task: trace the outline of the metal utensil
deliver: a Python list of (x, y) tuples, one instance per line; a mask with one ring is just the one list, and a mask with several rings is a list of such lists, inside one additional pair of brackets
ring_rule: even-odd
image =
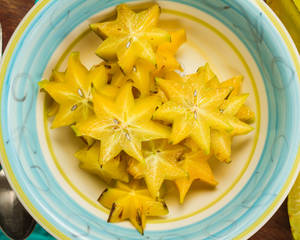
[(11, 188), (6, 178), (3, 169), (0, 172), (0, 224), (1, 228), (6, 235), (11, 238), (15, 240), (19, 240), (27, 238), (32, 232), (36, 224), (35, 220), (31, 217), (29, 213), (27, 212), (19, 201), (15, 193)]
[[(10, 186), (5, 176), (3, 169), (1, 169), (0, 174), (0, 226), (3, 232), (9, 237), (15, 240), (22, 240), (28, 237), (32, 232), (36, 224), (35, 221), (25, 209), (19, 201), (15, 193)], [(0, 61), (1, 63), (2, 47), (2, 28), (0, 23)]]

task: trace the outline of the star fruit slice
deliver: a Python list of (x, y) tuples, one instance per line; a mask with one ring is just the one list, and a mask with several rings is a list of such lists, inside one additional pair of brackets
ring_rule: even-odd
[(99, 23), (91, 24), (90, 28), (104, 39), (104, 40), (96, 51), (96, 54), (102, 58), (107, 60), (111, 60), (117, 57), (118, 63), (125, 73), (130, 73), (137, 59), (141, 58), (155, 65), (156, 61), (154, 49), (159, 43), (166, 41), (170, 41), (170, 36), (168, 32), (157, 27), (158, 20), (160, 15), (160, 8), (156, 3), (148, 9), (137, 13), (133, 11), (125, 4), (117, 5), (117, 16), (116, 20)]
[(207, 155), (210, 151), (211, 140), (210, 137), (210, 129), (223, 130), (228, 132), (232, 130), (228, 116), (223, 114), (219, 110), (219, 108), (230, 91), (228, 88), (220, 88), (216, 89), (212, 88), (207, 88), (203, 79), (193, 77), (191, 78), (183, 79), (182, 81), (168, 80), (157, 78), (156, 80), (158, 85), (166, 94), (169, 99), (169, 101), (160, 106), (154, 114), (154, 119), (161, 120), (173, 123), (172, 128), (172, 132), (169, 139), (174, 145), (189, 137), (193, 139)]
[(122, 150), (132, 157), (143, 163), (144, 160), (141, 149), (141, 142), (164, 138), (168, 138), (170, 131), (168, 127), (151, 120), (153, 112), (162, 103), (158, 96), (149, 96), (144, 98), (134, 99), (132, 91), (132, 83), (128, 83), (122, 87), (115, 100), (99, 94), (94, 95), (94, 106), (95, 116), (77, 124), (74, 128), (77, 135), (86, 135), (101, 141), (100, 152), (100, 164), (104, 164), (118, 155)]
[(54, 79), (60, 79), (57, 81), (50, 81), (44, 80), (39, 83), (40, 88), (46, 91), (55, 101), (60, 106), (51, 127), (56, 128), (70, 125), (79, 121), (88, 119), (93, 113), (92, 103), (93, 93), (92, 95), (93, 89), (99, 90), (106, 85), (108, 76), (103, 66), (96, 66), (88, 71), (84, 65), (80, 62), (79, 53), (75, 52), (70, 55), (67, 70), (61, 73), (56, 71), (53, 72)]
[(164, 201), (156, 199), (156, 200), (153, 199), (146, 188), (138, 186), (138, 184), (132, 183), (128, 185), (117, 181), (115, 188), (105, 189), (101, 195), (98, 200), (104, 207), (111, 209), (109, 217), (107, 222), (120, 222), (128, 219), (139, 232), (143, 235), (146, 222), (146, 216), (163, 216), (168, 214), (168, 210), (167, 206)]
[(127, 165), (125, 160), (121, 160), (120, 155), (119, 155), (101, 167), (99, 161), (99, 154), (100, 144), (97, 140), (91, 147), (87, 147), (77, 152), (74, 156), (80, 161), (79, 166), (82, 169), (90, 173), (94, 174), (98, 176), (107, 183), (110, 183), (112, 179), (120, 180), (121, 181), (128, 182), (129, 180), (128, 174), (126, 170)]
[(133, 159), (129, 163), (128, 172), (136, 178), (144, 178), (149, 191), (153, 198), (159, 197), (159, 192), (164, 180), (173, 180), (187, 176), (186, 173), (178, 166), (177, 161), (186, 149), (180, 145), (170, 145), (167, 140), (153, 140), (155, 141), (144, 142), (142, 146), (143, 146), (143, 153), (145, 161), (144, 163), (139, 162)]
[(217, 182), (209, 165), (208, 160), (211, 156), (212, 155), (207, 155), (201, 151), (198, 151), (194, 152), (186, 153), (181, 161), (179, 161), (179, 166), (188, 173), (188, 176), (180, 179), (175, 180), (175, 183), (179, 192), (180, 200), (181, 205), (184, 201), (186, 195), (190, 188), (192, 184), (195, 180), (200, 180), (212, 186), (216, 186)]

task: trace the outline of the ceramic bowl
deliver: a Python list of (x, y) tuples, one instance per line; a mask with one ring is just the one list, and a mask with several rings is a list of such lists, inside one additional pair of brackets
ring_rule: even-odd
[[(269, 8), (261, 0), (220, 0), (216, 1), (204, 0), (187, 0), (157, 1), (162, 9), (161, 26), (169, 31), (183, 27), (187, 30), (188, 40), (179, 50), (178, 58), (187, 73), (193, 72), (200, 66), (208, 62), (221, 80), (225, 80), (236, 75), (244, 75), (243, 92), (250, 92), (247, 104), (255, 110), (256, 120), (253, 126), (255, 130), (251, 134), (234, 138), (232, 163), (227, 165), (212, 161), (211, 165), (219, 184), (216, 189), (209, 189), (199, 183), (194, 184), (183, 205), (179, 205), (176, 192), (166, 198), (170, 212), (169, 216), (149, 220), (143, 237), (127, 222), (116, 224), (110, 224), (106, 222), (108, 210), (103, 208), (97, 201), (99, 195), (106, 186), (99, 179), (80, 170), (74, 154), (83, 144), (76, 139), (69, 128), (50, 130), (46, 111), (45, 94), (40, 92), (37, 84), (40, 80), (49, 78), (53, 67), (65, 70), (67, 56), (73, 51), (79, 51), (83, 62), (88, 67), (101, 61), (94, 53), (101, 40), (88, 29), (89, 24), (103, 20), (113, 13), (116, 5), (126, 1), (114, 0), (43, 0), (30, 11), (19, 26), (6, 49), (2, 63), (0, 75), (1, 87), (1, 128), (0, 147), (3, 167), (10, 182), (23, 204), (38, 222), (48, 231), (59, 239), (163, 239), (246, 239), (261, 227), (277, 209), (285, 198), (297, 175), (300, 165), (300, 157), (298, 153), (300, 138), (299, 77), (300, 73), (299, 56), (286, 30)], [(144, 5), (139, 1), (127, 1), (132, 7)]]

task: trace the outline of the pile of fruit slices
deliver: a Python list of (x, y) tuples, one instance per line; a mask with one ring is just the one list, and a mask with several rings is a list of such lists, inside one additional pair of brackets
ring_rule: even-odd
[(178, 189), (180, 202), (182, 204), (194, 180), (200, 180), (212, 186), (216, 186), (217, 182), (209, 165), (209, 159), (214, 157), (228, 164), (231, 160), (231, 140), (235, 136), (249, 133), (253, 128), (248, 124), (254, 121), (254, 112), (244, 103), (249, 95), (240, 93), (242, 82), (242, 76), (234, 77), (221, 83), (208, 64), (199, 68), (195, 74), (187, 75), (179, 74), (183, 69), (176, 59), (176, 51), (186, 40), (186, 32), (182, 29), (171, 33), (157, 27), (161, 8), (157, 5), (136, 13), (125, 5), (118, 5), (117, 10), (117, 18), (112, 21), (92, 24), (90, 28), (104, 40), (95, 53), (104, 60), (89, 70), (80, 62), (79, 53), (72, 53), (69, 58), (68, 66), (65, 72), (53, 71), (50, 81), (44, 80), (39, 83), (40, 87), (50, 95), (55, 103), (49, 108), (49, 115), (54, 116), (52, 128), (70, 126), (76, 134), (86, 142), (87, 146), (76, 153), (80, 168), (97, 175), (108, 184), (109, 188), (104, 190), (98, 200), (105, 207), (111, 209), (108, 222), (117, 222), (129, 219), (139, 232), (143, 234), (147, 216), (161, 216), (168, 213), (168, 209), (160, 190), (165, 180), (173, 181)]

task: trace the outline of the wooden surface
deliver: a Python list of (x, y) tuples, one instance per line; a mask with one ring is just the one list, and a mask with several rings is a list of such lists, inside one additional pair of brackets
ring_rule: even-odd
[[(9, 39), (13, 33), (15, 29), (23, 17), (34, 4), (34, 0), (0, 0), (0, 23), (2, 24), (3, 36), (3, 47), (4, 49)], [(276, 213), (256, 234), (249, 239), (253, 240), (292, 240), (289, 223), (287, 211), (287, 206), (286, 200)]]

